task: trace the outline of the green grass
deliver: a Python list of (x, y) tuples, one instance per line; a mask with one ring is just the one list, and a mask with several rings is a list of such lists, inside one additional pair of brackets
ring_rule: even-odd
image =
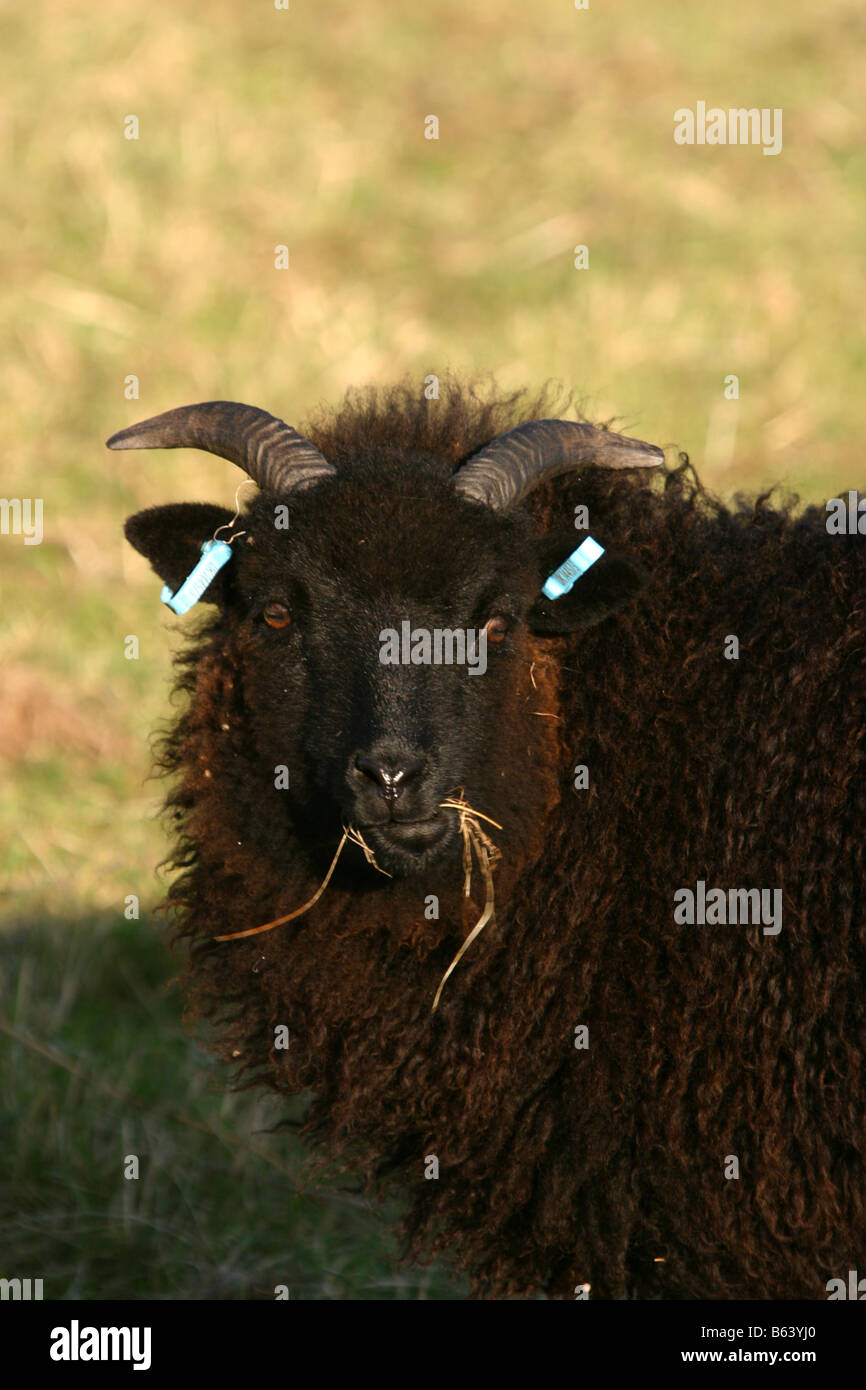
[[(185, 627), (158, 605), (158, 583), (121, 539), (122, 518), (137, 507), (194, 498), (231, 502), (238, 479), (231, 465), (195, 454), (107, 455), (104, 437), (131, 421), (180, 403), (221, 396), (253, 401), (295, 421), (352, 385), (452, 369), (491, 372), (507, 387), (559, 378), (601, 418), (615, 417), (646, 439), (687, 448), (707, 480), (723, 494), (780, 480), (816, 500), (861, 483), (865, 189), (861, 66), (866, 18), (858, 0), (792, 1), (783, 8), (698, 0), (648, 7), (634, 0), (577, 11), (565, 0), (408, 8), (294, 0), (288, 12), (215, 0), (213, 4), (16, 6), (0, 3), (0, 155), (4, 170), (0, 215), (0, 361), (5, 397), (1, 493), (45, 499), (44, 545), (0, 536), (0, 890), (6, 1018), (20, 968), (29, 970), (23, 1028), (93, 1074), (123, 1076), (125, 1091), (249, 1134), (259, 1114), (252, 1100), (225, 1101), (213, 1070), (181, 1037), (177, 997), (159, 993), (167, 966), (145, 927), (122, 921), (124, 897), (138, 893), (146, 915), (161, 893), (153, 869), (166, 850), (148, 770), (148, 733), (167, 712), (172, 633)], [(211, 1138), (97, 1095), (46, 1058), (3, 1039), (4, 1073), (3, 1263), (40, 1268), (68, 1292), (215, 1290), (251, 1297), (291, 1255), (291, 1278), (314, 1296), (436, 1296), (439, 1274), (387, 1286), (393, 1251), (380, 1223), (346, 1206), (287, 1200), (282, 1175), (259, 1160), (237, 1157)], [(677, 147), (672, 112), (697, 103), (783, 108), (784, 151), (774, 159), (753, 148)], [(135, 1195), (116, 1178), (123, 1125), (152, 1155)], [(303, 1157), (283, 1135), (271, 1142), (293, 1170)], [(573, 246), (590, 246), (590, 270), (573, 269)], [(274, 270), (274, 246), (290, 246), (290, 270)], [(739, 375), (740, 400), (723, 399), (727, 374)], [(122, 138), (126, 115), (139, 116), (140, 139)], [(424, 140), (424, 118), (439, 116), (440, 140)], [(126, 635), (139, 637), (139, 659), (124, 659)], [(123, 395), (128, 375), (140, 378), (138, 400)]]
[[(394, 1204), (376, 1212), (352, 1190), (352, 1178), (313, 1174), (301, 1144), (278, 1120), (300, 1115), (302, 1100), (278, 1108), (271, 1099), (226, 1093), (221, 1068), (193, 1045), (180, 1026), (178, 994), (167, 986), (172, 966), (147, 925), (113, 923), (94, 914), (90, 919), (10, 928), (6, 938), (0, 996), (0, 1035), (0, 1108), (2, 1264), (7, 1276), (43, 1277), (45, 1298), (156, 1299), (273, 1298), (276, 1285), (287, 1285), (291, 1299), (416, 1299), (465, 1296), (465, 1286), (438, 1266), (419, 1268), (398, 1265), (399, 1250), (387, 1224), (398, 1212)], [(139, 1158), (138, 1179), (123, 1176), (130, 1155)]]

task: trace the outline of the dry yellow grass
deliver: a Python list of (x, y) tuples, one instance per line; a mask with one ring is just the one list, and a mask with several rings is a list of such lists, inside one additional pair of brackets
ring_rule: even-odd
[[(249, 399), (294, 419), (353, 384), (451, 368), (494, 372), (505, 385), (556, 377), (582, 394), (589, 410), (661, 443), (686, 446), (710, 481), (724, 491), (783, 479), (815, 498), (861, 481), (862, 229), (866, 222), (862, 103), (863, 10), (855, 0), (761, 8), (746, 0), (647, 7), (634, 0), (577, 11), (564, 0), (521, 6), (443, 4), (406, 10), (390, 5), (239, 4), (104, 5), (69, 0), (61, 7), (0, 7), (0, 155), (5, 167), (1, 217), (0, 353), (5, 396), (2, 494), (44, 497), (45, 544), (0, 536), (0, 661), (13, 667), (0, 812), (11, 902), (120, 904), (128, 892), (153, 893), (151, 868), (163, 848), (147, 773), (146, 731), (165, 709), (169, 642), (155, 582), (121, 542), (122, 518), (137, 506), (186, 496), (230, 500), (236, 480), (231, 466), (194, 455), (108, 456), (102, 441), (129, 421), (186, 401), (221, 396)], [(697, 101), (784, 109), (784, 151), (676, 146), (672, 113)], [(589, 270), (574, 269), (573, 246), (589, 246)], [(139, 636), (139, 660), (124, 660), (124, 637)], [(724, 399), (727, 374), (740, 377), (740, 400)], [(289, 246), (289, 270), (274, 269), (275, 246)], [(424, 139), (425, 117), (440, 120), (439, 140)], [(139, 139), (123, 138), (127, 116), (138, 116)], [(123, 395), (130, 374), (140, 379), (138, 400)]]

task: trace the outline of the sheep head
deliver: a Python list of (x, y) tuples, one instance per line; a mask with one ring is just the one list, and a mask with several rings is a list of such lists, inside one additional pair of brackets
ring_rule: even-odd
[[(260, 768), (263, 794), (273, 795), (274, 768), (288, 768), (290, 794), (274, 795), (274, 816), (290, 816), (299, 838), (333, 843), (340, 824), (358, 827), (385, 872), (411, 879), (456, 850), (457, 818), (441, 811), (441, 803), (459, 788), (476, 808), (506, 823), (507, 785), (516, 772), (541, 775), (543, 737), (536, 714), (554, 685), (546, 681), (538, 639), (567, 635), (603, 619), (633, 595), (641, 582), (635, 565), (609, 551), (562, 600), (544, 600), (540, 584), (575, 545), (575, 532), (535, 537), (531, 517), (521, 503), (545, 479), (590, 465), (617, 468), (658, 466), (662, 451), (586, 424), (547, 419), (523, 424), (485, 445), (458, 468), (422, 451), (408, 456), (373, 450), (331, 463), (301, 434), (266, 412), (233, 403), (211, 402), (168, 412), (111, 437), (109, 448), (199, 447), (236, 461), (262, 488), (241, 517), (210, 505), (184, 504), (146, 509), (127, 520), (126, 535), (168, 585), (176, 587), (195, 565), (202, 544), (218, 531), (233, 544), (233, 558), (202, 596), (218, 609), (216, 640), (231, 650), (242, 688), (246, 764)], [(528, 766), (514, 769), (515, 748)]]

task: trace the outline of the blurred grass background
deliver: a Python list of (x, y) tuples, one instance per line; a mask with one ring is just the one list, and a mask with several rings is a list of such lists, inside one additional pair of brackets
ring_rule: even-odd
[[(687, 448), (707, 482), (724, 494), (779, 481), (816, 500), (865, 481), (860, 441), (866, 204), (863, 62), (866, 14), (858, 0), (757, 7), (751, 0), (601, 3), (579, 12), (568, 0), (414, 6), (221, 1), (16, 6), (1, 0), (0, 379), (5, 397), (0, 493), (44, 499), (44, 544), (0, 535), (0, 853), (2, 857), (0, 1020), (20, 1038), (0, 1032), (0, 1276), (44, 1276), (47, 1297), (268, 1297), (281, 1281), (298, 1297), (463, 1297), (464, 1285), (439, 1268), (397, 1270), (386, 1224), (355, 1199), (293, 1192), (306, 1160), (294, 1138), (253, 1133), (277, 1117), (261, 1099), (225, 1096), (221, 1072), (181, 1031), (179, 997), (163, 988), (173, 971), (149, 919), (162, 890), (153, 872), (165, 849), (148, 772), (148, 733), (167, 712), (174, 620), (158, 602), (158, 582), (122, 542), (122, 519), (137, 507), (186, 498), (231, 502), (239, 476), (229, 463), (196, 454), (107, 455), (102, 441), (119, 427), (173, 405), (219, 396), (251, 401), (296, 422), (352, 385), (454, 369), (490, 372), (506, 387), (556, 378), (577, 391), (588, 412), (655, 442)], [(709, 105), (782, 108), (784, 145), (776, 158), (755, 147), (682, 147), (673, 142), (673, 112), (702, 100)], [(121, 1157), (141, 1152), (143, 1180), (121, 1182)], [(123, 920), (127, 894), (141, 897), (141, 921)], [(589, 246), (589, 270), (574, 269), (575, 245)], [(725, 400), (724, 379), (739, 376), (740, 400)], [(426, 116), (439, 117), (439, 140), (424, 139)], [(139, 659), (124, 659), (126, 635), (139, 637)], [(289, 246), (289, 270), (274, 268), (279, 244)], [(139, 139), (123, 138), (128, 116), (138, 117)], [(126, 399), (127, 377), (139, 378), (139, 399)], [(67, 1067), (113, 1085), (112, 1096)]]

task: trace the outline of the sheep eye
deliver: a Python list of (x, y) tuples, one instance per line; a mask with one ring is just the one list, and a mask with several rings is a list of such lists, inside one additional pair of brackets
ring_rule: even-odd
[(283, 628), (290, 624), (292, 620), (290, 611), (286, 605), (280, 602), (273, 602), (266, 605), (263, 611), (264, 619), (269, 626), (275, 629)]
[(499, 616), (494, 616), (489, 619), (484, 628), (488, 642), (495, 643), (499, 643), (503, 641), (509, 629), (509, 624), (506, 618)]

